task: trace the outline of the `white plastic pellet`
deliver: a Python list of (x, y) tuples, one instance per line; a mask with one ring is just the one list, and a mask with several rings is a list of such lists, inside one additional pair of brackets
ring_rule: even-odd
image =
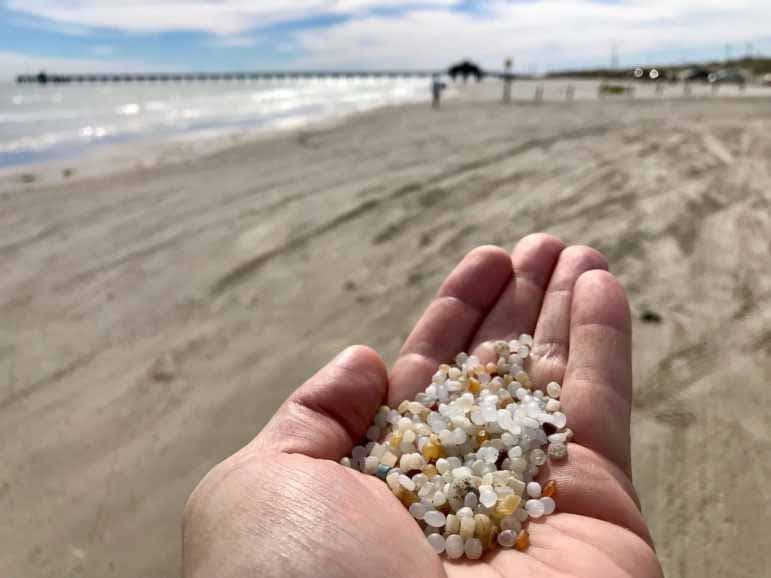
[(445, 514), (436, 510), (426, 511), (422, 519), (430, 526), (437, 528), (441, 528), (445, 524), (446, 520)]
[(399, 483), (405, 490), (410, 491), (414, 491), (416, 486), (413, 480), (408, 476), (404, 474), (400, 474), (398, 479)]
[(539, 483), (535, 482), (529, 482), (526, 487), (527, 494), (532, 498), (540, 498), (542, 489)]
[(406, 417), (401, 417), (398, 422), (397, 427), (399, 431), (404, 432), (408, 430), (413, 429), (413, 421)]
[(434, 494), (432, 499), (432, 503), (435, 508), (439, 508), (443, 506), (447, 501), (446, 497), (444, 493), (439, 491)]
[(365, 473), (372, 475), (376, 474), (380, 462), (378, 458), (374, 456), (369, 456), (365, 458), (364, 467)]
[(452, 475), (454, 479), (459, 480), (468, 478), (472, 476), (472, 470), (467, 467), (458, 467), (452, 470)]
[(567, 418), (565, 414), (561, 412), (555, 412), (552, 416), (552, 423), (557, 429), (561, 429), (565, 427), (567, 423)]
[(510, 548), (514, 546), (516, 542), (516, 534), (510, 529), (506, 529), (499, 533), (497, 539), (499, 545), (504, 548)]
[(482, 544), (479, 539), (475, 538), (468, 538), (465, 543), (464, 550), (467, 558), (472, 560), (476, 560), (482, 557), (483, 549)]
[(545, 464), (546, 460), (546, 453), (540, 449), (535, 449), (531, 454), (531, 458), (534, 464), (538, 466)]
[(558, 399), (561, 393), (561, 386), (556, 382), (550, 382), (546, 387), (546, 392), (551, 398)]
[(567, 453), (567, 449), (564, 443), (553, 443), (548, 445), (548, 454), (550, 458), (557, 460), (561, 459), (565, 457)]
[(464, 547), (465, 545), (463, 540), (458, 534), (454, 534), (447, 537), (445, 543), (445, 551), (449, 559), (457, 559), (463, 556), (464, 552)]
[(514, 516), (505, 516), (501, 521), (501, 530), (510, 530), (516, 534), (521, 528), (521, 522)]
[(539, 518), (544, 515), (545, 509), (544, 505), (541, 500), (537, 499), (531, 499), (526, 502), (525, 508), (530, 517), (535, 518)]
[(441, 535), (437, 533), (432, 533), (427, 536), (427, 540), (433, 549), (436, 554), (440, 554), (444, 552), (446, 546), (446, 542), (445, 538)]
[(540, 500), (543, 505), (544, 509), (544, 515), (550, 515), (554, 512), (556, 508), (556, 504), (554, 499), (550, 497), (542, 497)]
[(496, 492), (491, 488), (490, 489), (480, 490), (480, 496), (479, 500), (484, 506), (488, 508), (492, 508), (496, 504), (498, 500), (498, 496)]

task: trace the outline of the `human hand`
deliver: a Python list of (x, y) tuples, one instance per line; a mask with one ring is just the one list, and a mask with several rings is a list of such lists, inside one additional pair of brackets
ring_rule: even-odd
[[(474, 249), (448, 277), (406, 341), (389, 377), (384, 363), (373, 350), (363, 347), (348, 348), (291, 395), (254, 441), (213, 469), (193, 493), (185, 510), (183, 563), (185, 578), (219, 577), (226, 578), (289, 576), (393, 577), (400, 576), (517, 576), (658, 577), (662, 575), (631, 481), (629, 423), (631, 407), (631, 330), (628, 304), (622, 286), (608, 273), (605, 258), (588, 247), (565, 247), (557, 238), (534, 234), (520, 241), (511, 255), (496, 246)], [(557, 480), (557, 513), (529, 523), (531, 545), (526, 552), (496, 549), (476, 562), (448, 561), (435, 555), (419, 527), (383, 481), (337, 464), (364, 435), (376, 411), (385, 400), (392, 408), (425, 388), (437, 366), (465, 350), (485, 357), (487, 341), (515, 337), (525, 332), (535, 336), (529, 373), (538, 386), (554, 380), (563, 383), (561, 401), (574, 435), (567, 459), (542, 466), (539, 480)]]

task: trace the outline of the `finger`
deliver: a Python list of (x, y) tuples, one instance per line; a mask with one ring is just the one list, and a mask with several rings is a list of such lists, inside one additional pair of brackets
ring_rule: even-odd
[(512, 338), (524, 333), (532, 334), (535, 327), (544, 294), (553, 270), (564, 245), (558, 238), (545, 234), (533, 234), (522, 239), (515, 247), (511, 257), (514, 275), (498, 301), (485, 319), (472, 341), (472, 350), (477, 350), (480, 345), (487, 341)]
[(392, 370), (389, 392), (389, 405), (394, 406), (404, 400), (412, 397), (427, 386), (438, 365), (451, 360), (458, 353), (467, 349), (470, 340), (482, 320), (496, 301), (512, 275), (511, 261), (508, 254), (498, 247), (485, 246), (472, 250), (447, 278), (407, 339)]
[(623, 288), (611, 274), (603, 271), (589, 271), (580, 276), (575, 285), (572, 303), (569, 354), (561, 400), (577, 442), (607, 458), (631, 476), (630, 455), (630, 422), (632, 387), (631, 348), (631, 322), (628, 302)]
[(378, 354), (371, 349), (363, 346), (353, 346), (342, 352), (291, 395), (257, 437), (253, 443), (259, 447), (287, 453), (298, 453), (317, 458), (337, 460), (350, 453), (355, 443), (363, 439), (379, 406), (384, 402), (388, 387), (388, 378), (386, 366)]
[(544, 297), (534, 336), (534, 344), (531, 353), (530, 377), (537, 386), (542, 387), (551, 381), (563, 382), (568, 357), (571, 309), (574, 284), (580, 275), (589, 270), (607, 270), (608, 266), (606, 258), (599, 252), (589, 247), (581, 246), (571, 246), (561, 252)]
[(557, 491), (555, 498), (559, 512), (581, 515), (606, 521), (632, 531), (651, 545), (652, 540), (640, 510), (639, 500), (631, 482), (623, 470), (611, 461), (597, 453), (576, 443), (571, 443), (567, 459), (556, 461), (551, 460), (541, 468), (538, 478), (543, 486), (549, 480), (555, 480)]

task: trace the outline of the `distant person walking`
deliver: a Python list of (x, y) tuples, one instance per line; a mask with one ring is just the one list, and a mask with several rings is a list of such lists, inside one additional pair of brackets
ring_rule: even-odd
[(512, 70), (513, 66), (513, 62), (510, 58), (506, 58), (504, 65), (504, 73), (503, 77), (504, 81), (503, 100), (504, 103), (511, 103), (511, 96), (513, 77)]
[(442, 92), (447, 88), (447, 85), (441, 81), (439, 75), (434, 74), (432, 78), (432, 105), (435, 110), (440, 108)]

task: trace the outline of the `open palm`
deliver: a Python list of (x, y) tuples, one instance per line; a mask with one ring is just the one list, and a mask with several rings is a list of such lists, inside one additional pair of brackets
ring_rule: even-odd
[[(378, 354), (365, 347), (348, 348), (295, 392), (253, 442), (212, 470), (197, 488), (186, 507), (184, 533), (184, 572), (186, 577), (317, 576), (524, 577), (528, 576), (657, 577), (662, 575), (631, 481), (629, 426), (631, 399), (631, 343), (629, 309), (623, 289), (608, 271), (605, 259), (590, 247), (565, 247), (557, 238), (540, 234), (523, 238), (510, 255), (497, 247), (481, 247), (471, 252), (451, 273), (405, 343), (390, 376)], [(530, 375), (538, 386), (554, 380), (563, 383), (561, 402), (575, 435), (567, 460), (542, 467), (539, 479), (557, 479), (557, 514), (530, 523), (531, 547), (525, 552), (496, 549), (475, 562), (453, 562), (435, 556), (422, 531), (382, 481), (337, 464), (364, 435), (379, 405), (386, 402), (393, 407), (425, 388), (437, 366), (464, 350), (486, 357), (488, 341), (515, 337), (522, 333), (534, 334)]]

